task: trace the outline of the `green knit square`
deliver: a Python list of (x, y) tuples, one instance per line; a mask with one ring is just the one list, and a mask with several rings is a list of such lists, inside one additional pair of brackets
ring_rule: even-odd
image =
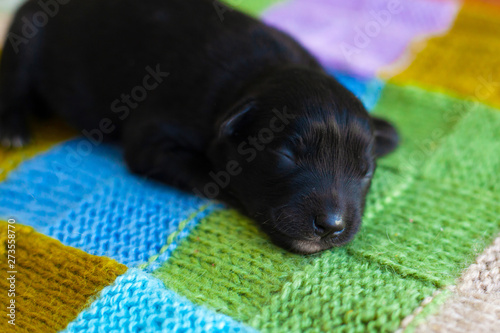
[(243, 321), (249, 321), (255, 312), (275, 294), (280, 292), (282, 286), (287, 280), (288, 276), (313, 260), (313, 258), (292, 254), (271, 244), (266, 235), (258, 230), (256, 223), (232, 210), (221, 210), (213, 213), (199, 223), (197, 227), (179, 247), (165, 264), (152, 274), (164, 281), (167, 287), (187, 297), (198, 304), (203, 304)]
[(418, 306), (422, 299), (432, 294), (435, 288), (431, 283), (410, 278), (405, 279), (392, 270), (353, 256), (341, 247), (317, 255), (307, 256), (293, 255), (269, 243), (266, 236), (260, 233), (253, 222), (233, 211), (222, 210), (215, 212), (202, 221), (189, 237), (173, 254), (170, 260), (152, 274), (163, 280), (167, 287), (199, 304), (204, 305), (265, 331), (289, 332), (306, 330), (314, 321), (314, 326), (329, 331), (336, 329), (343, 331), (388, 331), (397, 327), (402, 319)]
[(387, 84), (384, 89), (380, 99), (373, 111), (375, 115), (388, 119), (395, 124), (398, 129), (401, 139), (401, 144), (396, 152), (380, 160), (379, 165), (393, 168), (405, 174), (419, 170), (438, 147), (441, 140), (451, 131), (454, 126), (470, 109), (474, 103), (454, 98), (438, 93), (434, 93), (415, 87), (403, 87)]
[(274, 296), (268, 304), (264, 304), (262, 308), (249, 323), (264, 332), (393, 332), (399, 327), (401, 320), (412, 313), (417, 308), (424, 298), (430, 296), (436, 289), (432, 284), (412, 278), (404, 278), (387, 267), (383, 267), (348, 254), (345, 249), (336, 249), (322, 253), (311, 265), (292, 275), (279, 294)]
[(415, 276), (441, 286), (452, 283), (460, 274), (462, 269), (470, 264), (478, 252), (485, 248), (500, 228), (498, 222), (500, 196), (470, 188), (466, 185), (450, 186), (417, 178), (408, 188), (386, 205), (384, 209), (372, 213), (373, 207), (367, 208), (363, 226), (356, 238), (348, 247), (349, 252), (379, 263), (391, 266), (403, 276)]
[[(424, 92), (416, 88), (388, 86), (384, 91), (383, 97), (377, 108), (378, 113), (387, 117), (398, 126), (403, 138), (401, 147), (392, 155), (380, 161), (367, 202), (363, 226), (355, 241), (348, 246), (350, 252), (393, 267), (404, 275), (414, 275), (441, 285), (452, 283), (459, 275), (462, 269), (471, 262), (476, 254), (483, 249), (500, 228), (497, 217), (500, 213), (498, 186), (500, 166), (500, 112), (471, 102), (462, 102), (440, 94)], [(396, 109), (400, 104), (390, 102), (405, 100), (411, 108), (411, 113), (404, 116)], [(432, 103), (442, 109), (438, 114), (428, 103)]]
[(426, 178), (433, 179), (439, 182), (447, 182), (459, 185), (462, 184), (472, 187), (498, 193), (500, 192), (500, 111), (476, 103), (477, 107), (467, 114), (452, 134), (446, 138), (430, 159), (423, 170), (423, 174)]
[(394, 200), (398, 200), (402, 192), (411, 185), (417, 175), (439, 147), (439, 145), (453, 129), (457, 122), (473, 108), (473, 103), (457, 99), (438, 93), (429, 92), (416, 87), (407, 86), (403, 87), (391, 84), (386, 84), (380, 99), (374, 110), (374, 114), (390, 121), (397, 127), (401, 140), (400, 145), (395, 152), (377, 161), (378, 167), (375, 174), (370, 191), (367, 197), (365, 220), (373, 217), (374, 212), (382, 210), (391, 205)]

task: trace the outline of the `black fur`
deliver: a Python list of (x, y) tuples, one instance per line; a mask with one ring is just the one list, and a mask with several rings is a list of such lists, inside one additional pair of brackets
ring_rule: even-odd
[[(217, 196), (237, 206), (256, 219), (276, 243), (296, 252), (311, 253), (347, 243), (359, 229), (366, 196), (375, 167), (375, 158), (395, 149), (398, 139), (395, 129), (388, 122), (370, 117), (358, 99), (329, 75), (308, 52), (287, 35), (235, 10), (229, 10), (213, 0), (52, 0), (52, 11), (41, 7), (37, 0), (30, 0), (18, 11), (10, 30), (0, 66), (0, 139), (4, 146), (21, 146), (30, 138), (26, 120), (30, 114), (56, 113), (81, 130), (94, 145), (104, 138), (118, 140), (124, 147), (126, 160), (131, 170), (186, 190), (210, 197)], [(44, 11), (48, 19), (44, 25), (39, 13)]]

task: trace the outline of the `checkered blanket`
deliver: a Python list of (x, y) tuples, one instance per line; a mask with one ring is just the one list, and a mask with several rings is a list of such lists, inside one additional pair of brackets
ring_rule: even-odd
[[(500, 8), (494, 1), (410, 0), (308, 0), (272, 1), (228, 0), (227, 2), (295, 36), (374, 113), (395, 122), (402, 136), (402, 146), (393, 154), (380, 161), (367, 202), (362, 230), (351, 244), (311, 256), (294, 255), (274, 246), (251, 220), (218, 203), (199, 198), (128, 173), (119, 146), (92, 143), (57, 119), (35, 126), (33, 143), (21, 150), (0, 150), (0, 233), (2, 264), (0, 274), (1, 332), (325, 332), (464, 331), (493, 332), (500, 327), (500, 240), (487, 250), (500, 230)], [(5, 24), (18, 0), (2, 0), (0, 7), (0, 36), (6, 36)]]

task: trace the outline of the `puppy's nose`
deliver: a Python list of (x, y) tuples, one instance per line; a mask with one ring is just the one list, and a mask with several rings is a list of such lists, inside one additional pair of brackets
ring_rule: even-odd
[(315, 234), (321, 237), (325, 237), (330, 235), (334, 235), (338, 236), (343, 232), (345, 228), (345, 224), (341, 216), (337, 214), (324, 214), (316, 216), (314, 223)]

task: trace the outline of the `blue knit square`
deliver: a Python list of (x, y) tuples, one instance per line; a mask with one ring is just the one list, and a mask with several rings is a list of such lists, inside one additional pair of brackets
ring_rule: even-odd
[[(119, 148), (107, 144), (93, 145), (90, 141), (80, 138), (62, 144), (45, 153), (25, 162), (17, 169), (13, 171), (5, 182), (0, 183), (0, 218), (16, 218), (19, 223), (32, 226), (42, 233), (56, 238), (66, 245), (79, 248), (91, 254), (111, 257), (129, 266), (133, 266), (145, 262), (152, 256), (158, 254), (171, 234), (178, 230), (180, 238), (187, 236), (188, 232), (206, 212), (202, 207), (206, 205), (207, 201), (169, 187), (132, 174), (128, 171)], [(162, 254), (161, 261), (165, 261), (175, 246), (175, 242), (169, 245), (170, 250)], [(179, 231), (179, 226), (185, 227)]]

